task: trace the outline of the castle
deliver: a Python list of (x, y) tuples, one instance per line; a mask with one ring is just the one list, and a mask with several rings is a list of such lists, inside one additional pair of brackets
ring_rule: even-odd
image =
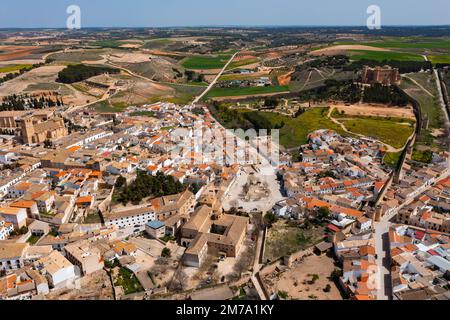
[(401, 77), (398, 69), (388, 66), (371, 68), (365, 65), (362, 72), (362, 82), (366, 84), (374, 84), (376, 83), (386, 85), (400, 84)]

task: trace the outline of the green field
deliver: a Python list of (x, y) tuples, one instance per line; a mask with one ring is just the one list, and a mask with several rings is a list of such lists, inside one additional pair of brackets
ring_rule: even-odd
[[(342, 129), (342, 128), (326, 117), (329, 108), (325, 107), (321, 107), (319, 108), (311, 108), (296, 118), (294, 118), (270, 112), (258, 112), (258, 114), (264, 117), (274, 126), (284, 122), (284, 126), (280, 130), (280, 144), (287, 148), (293, 148), (308, 143), (308, 135), (312, 132), (321, 129), (331, 129), (343, 135), (348, 136)], [(230, 129), (236, 129), (234, 120), (233, 123), (227, 123), (223, 121), (223, 119), (218, 118), (217, 120), (221, 122), (224, 126)], [(238, 109), (239, 113), (251, 112), (248, 109)]]
[(130, 113), (130, 116), (134, 117), (135, 116), (154, 117), (155, 116), (155, 112), (151, 111), (136, 111), (138, 112), (134, 112)]
[(194, 56), (186, 58), (181, 65), (185, 68), (195, 70), (222, 69), (224, 67), (231, 57), (231, 55), (227, 54), (221, 54), (216, 56)]
[(243, 96), (274, 93), (285, 92), (289, 92), (289, 86), (268, 86), (266, 87), (254, 87), (232, 88), (214, 88), (210, 90), (206, 96), (208, 98), (222, 97)]
[(450, 41), (446, 40), (426, 40), (414, 39), (414, 41), (410, 39), (405, 39), (404, 41), (400, 40), (389, 40), (377, 42), (370, 42), (362, 43), (348, 42), (338, 43), (345, 45), (345, 44), (350, 45), (364, 45), (381, 48), (389, 48), (412, 49), (450, 49)]
[(393, 118), (391, 119), (387, 118), (375, 117), (370, 118), (368, 117), (352, 117), (352, 119), (346, 119), (340, 120), (349, 131), (369, 137), (371, 137), (387, 144), (395, 148), (402, 148), (414, 131), (414, 126), (411, 122), (406, 120)]
[(33, 65), (27, 64), (20, 64), (18, 65), (12, 65), (8, 66), (0, 67), (0, 73), (6, 73), (20, 71), (20, 70), (29, 68)]
[(450, 64), (450, 55), (431, 55), (433, 56), (428, 56), (428, 57), (432, 62), (434, 64)]
[(122, 45), (126, 43), (122, 42), (121, 42), (113, 40), (100, 40), (102, 41), (97, 41), (90, 43), (90, 45), (99, 47), (104, 48), (118, 48)]
[[(261, 77), (261, 75), (246, 74), (223, 74), (219, 79), (219, 81), (226, 81), (243, 80), (247, 80), (256, 79)], [(269, 76), (267, 75), (262, 75), (265, 76)]]
[(424, 61), (424, 58), (420, 55), (416, 54), (399, 52), (384, 51), (373, 51), (357, 50), (353, 50), (349, 52), (352, 60), (363, 60), (363, 59), (379, 61), (389, 60), (404, 61)]
[(228, 70), (234, 69), (239, 67), (248, 65), (252, 64), (257, 63), (260, 61), (258, 58), (254, 58), (250, 59), (245, 59), (238, 61), (234, 61), (227, 67), (227, 71)]
[[(414, 83), (408, 79), (404, 79), (401, 84), (400, 87), (408, 93), (411, 97), (418, 101), (421, 107), (422, 112), (429, 120), (429, 128), (441, 128), (443, 123), (441, 117), (441, 109), (438, 103), (437, 96), (433, 97), (424, 92), (423, 90)], [(436, 92), (436, 90), (434, 82), (430, 83), (426, 83), (424, 80), (424, 74), (411, 74), (407, 76), (412, 78), (428, 89), (430, 85), (435, 90), (430, 90), (434, 95)]]
[[(433, 97), (427, 94), (419, 87), (414, 83), (408, 79), (404, 79), (402, 82), (400, 87), (410, 96), (420, 104), (423, 119), (428, 119), (428, 129), (422, 129), (420, 134), (416, 142), (416, 146), (437, 147), (437, 139), (432, 134), (433, 129), (441, 129), (443, 126), (443, 118), (442, 111), (439, 105), (438, 98), (435, 96)], [(435, 82), (424, 83), (423, 74), (410, 74), (409, 77), (413, 78), (423, 86), (430, 85)], [(436, 93), (435, 84), (434, 89), (431, 93)]]
[(103, 101), (95, 103), (90, 107), (94, 109), (95, 109), (96, 112), (105, 113), (119, 113), (124, 111), (129, 106), (124, 103), (117, 103), (113, 105), (108, 101)]

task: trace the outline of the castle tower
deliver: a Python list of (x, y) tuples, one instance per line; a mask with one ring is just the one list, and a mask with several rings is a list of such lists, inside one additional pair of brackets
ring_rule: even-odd
[(21, 132), (23, 143), (28, 144), (32, 144), (33, 142), (34, 144), (33, 139), (35, 132), (34, 127), (33, 120), (30, 116), (30, 118), (23, 119), (21, 122)]

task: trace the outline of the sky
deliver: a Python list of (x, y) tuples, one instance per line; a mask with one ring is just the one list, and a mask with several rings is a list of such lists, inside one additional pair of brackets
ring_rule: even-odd
[(156, 27), (179, 26), (267, 26), (271, 25), (282, 26), (316, 26), (323, 25), (339, 26), (365, 25), (368, 17), (367, 6), (375, 4), (381, 8), (381, 25), (450, 25), (450, 0), (286, 0), (37, 0), (1, 0), (0, 15), (0, 28), (65, 28), (68, 15), (65, 11), (69, 5), (78, 5), (81, 9), (81, 27)]

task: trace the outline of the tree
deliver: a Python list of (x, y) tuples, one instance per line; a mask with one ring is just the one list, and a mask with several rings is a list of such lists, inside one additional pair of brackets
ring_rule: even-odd
[(342, 270), (338, 269), (334, 269), (331, 274), (330, 277), (333, 281), (338, 281), (339, 279), (343, 274)]
[(121, 176), (119, 176), (116, 181), (115, 186), (115, 187), (120, 189), (121, 188), (126, 185), (127, 181), (125, 177)]
[(233, 270), (241, 277), (243, 273), (249, 269), (251, 265), (253, 259), (254, 253), (250, 248), (247, 248), (240, 256), (238, 260), (235, 264)]
[(278, 221), (278, 220), (277, 216), (273, 213), (272, 212), (268, 212), (264, 217), (264, 219), (265, 223), (269, 226), (271, 226)]
[(320, 209), (319, 207), (318, 214), (318, 218), (322, 220), (324, 219), (328, 219), (329, 218), (331, 213), (329, 208), (327, 207), (321, 207)]
[(53, 145), (52, 141), (51, 141), (47, 139), (47, 140), (44, 141), (44, 147), (49, 149), (53, 147)]
[(182, 270), (178, 269), (175, 273), (169, 286), (169, 290), (171, 291), (180, 292), (185, 290), (187, 286), (188, 281), (188, 277), (186, 273)]
[(162, 251), (161, 253), (161, 257), (167, 258), (171, 257), (171, 250), (169, 248), (165, 247)]
[(23, 235), (27, 233), (28, 232), (28, 228), (25, 226), (24, 226), (19, 229), (19, 233)]

